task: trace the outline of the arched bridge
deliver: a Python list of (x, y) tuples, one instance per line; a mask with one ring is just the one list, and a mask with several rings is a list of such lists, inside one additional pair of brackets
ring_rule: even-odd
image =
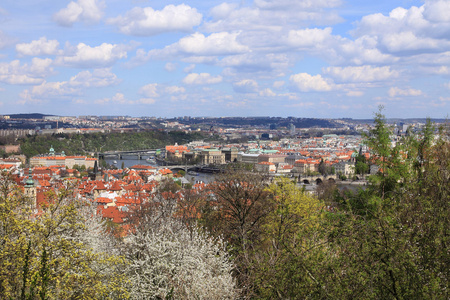
[(98, 152), (99, 158), (103, 159), (108, 156), (111, 157), (117, 157), (118, 159), (122, 159), (124, 155), (125, 156), (135, 156), (139, 159), (150, 156), (154, 156), (158, 150), (159, 151), (162, 152), (161, 153), (165, 151), (164, 149), (143, 149), (141, 150), (120, 151), (107, 151), (100, 153), (99, 154)]
[(315, 183), (316, 184), (320, 184), (326, 181), (333, 181), (333, 182), (338, 178), (337, 175), (328, 175), (324, 176), (320, 175), (312, 176), (300, 175), (298, 179), (299, 184), (300, 183), (309, 184)]

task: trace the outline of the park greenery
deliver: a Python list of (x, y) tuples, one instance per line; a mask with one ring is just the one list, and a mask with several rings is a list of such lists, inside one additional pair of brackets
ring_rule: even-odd
[(43, 153), (47, 153), (52, 146), (58, 153), (64, 151), (66, 155), (74, 155), (89, 154), (104, 151), (119, 151), (163, 148), (167, 145), (172, 145), (176, 143), (181, 144), (187, 143), (196, 140), (203, 140), (208, 138), (199, 132), (186, 133), (182, 131), (143, 131), (139, 132), (113, 133), (64, 134), (40, 135), (27, 136), (20, 139), (21, 150), (28, 158)]
[(32, 209), (29, 200), (2, 174), (0, 201), (0, 293), (7, 299), (272, 299), (448, 299), (450, 271), (449, 233), (450, 223), (450, 151), (449, 132), (444, 127), (438, 130), (428, 123), (422, 132), (411, 133), (393, 146), (391, 142), (391, 132), (381, 113), (377, 113), (375, 125), (366, 138), (373, 162), (379, 166), (378, 173), (369, 177), (370, 183), (365, 190), (353, 192), (339, 190), (333, 184), (323, 183), (316, 196), (305, 193), (291, 178), (280, 177), (270, 181), (266, 174), (256, 173), (246, 169), (232, 169), (217, 176), (216, 181), (204, 189), (182, 188), (171, 180), (162, 181), (149, 199), (130, 213), (127, 224), (132, 228), (124, 238), (118, 229), (111, 236), (111, 225), (97, 217), (91, 205), (76, 198), (71, 187), (67, 186), (48, 196), (48, 203), (38, 215)]

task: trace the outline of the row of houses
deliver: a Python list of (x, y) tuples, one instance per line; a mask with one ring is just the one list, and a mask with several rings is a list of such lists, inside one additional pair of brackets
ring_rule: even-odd
[(197, 162), (206, 165), (222, 165), (231, 162), (239, 162), (255, 165), (256, 170), (265, 172), (282, 174), (291, 173), (308, 174), (306, 173), (320, 172), (319, 167), (321, 162), (327, 166), (335, 169), (335, 173), (350, 176), (354, 175), (355, 170), (354, 151), (350, 151), (336, 152), (331, 160), (331, 155), (319, 154), (312, 151), (287, 152), (280, 149), (261, 151), (238, 152), (237, 147), (213, 148), (206, 148), (209, 146), (198, 147), (194, 149), (190, 149), (186, 146), (181, 146), (175, 145), (166, 147), (166, 154), (168, 160), (184, 162), (189, 162), (197, 159)]

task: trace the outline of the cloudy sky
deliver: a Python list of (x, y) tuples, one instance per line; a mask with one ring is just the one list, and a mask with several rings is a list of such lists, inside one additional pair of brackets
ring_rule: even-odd
[(0, 5), (0, 114), (40, 112), (61, 115), (116, 115), (173, 117), (180, 116), (271, 116), (368, 118), (382, 103), (387, 117), (448, 117), (450, 110), (450, 0), (384, 0), (370, 1), (348, 0), (248, 0), (226, 2), (211, 0), (178, 1), (114, 0), (1, 0)]

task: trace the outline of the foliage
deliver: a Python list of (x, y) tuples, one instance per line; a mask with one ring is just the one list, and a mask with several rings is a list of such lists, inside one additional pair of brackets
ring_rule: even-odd
[(77, 200), (70, 196), (67, 190), (62, 190), (57, 194), (48, 195), (49, 204), (37, 213), (33, 207), (31, 200), (26, 198), (11, 182), (3, 173), (1, 178), (0, 213), (0, 293), (4, 298), (41, 299), (95, 298), (109, 298), (126, 297), (127, 292), (119, 286), (125, 279), (119, 272), (118, 267), (122, 265), (123, 261), (119, 256), (115, 255), (102, 226), (102, 220), (95, 215), (95, 210), (83, 201)]
[(66, 134), (44, 135), (36, 135), (24, 137), (20, 139), (21, 150), (27, 157), (31, 157), (35, 155), (47, 153), (52, 146), (58, 152), (65, 151), (66, 155), (84, 154), (93, 153), (99, 151), (124, 150), (154, 149), (177, 143), (182, 144), (199, 139), (203, 139), (203, 135), (197, 132), (189, 133), (178, 131), (165, 132), (163, 131), (141, 131), (143, 132), (121, 133), (104, 133), (82, 134)]
[(359, 155), (355, 158), (355, 173), (361, 175), (370, 173), (369, 172), (370, 168), (365, 156), (361, 154), (357, 154)]
[(316, 255), (321, 252), (321, 247), (323, 240), (319, 233), (322, 216), (322, 205), (320, 201), (303, 193), (293, 182), (286, 178), (274, 179), (267, 189), (274, 208), (266, 219), (264, 232), (265, 244), (255, 256), (254, 270), (255, 292), (259, 297), (267, 299), (280, 298), (306, 298), (317, 286), (317, 281), (312, 272), (319, 267)]
[(262, 226), (264, 219), (271, 210), (264, 184), (268, 178), (265, 175), (257, 173), (251, 173), (244, 171), (230, 171), (217, 175), (215, 182), (210, 185), (208, 198), (201, 210), (202, 213), (199, 222), (207, 231), (212, 233), (215, 237), (223, 237), (228, 244), (228, 250), (234, 259), (236, 265), (235, 272), (240, 286), (245, 286), (244, 293), (251, 290), (250, 270), (252, 262), (252, 252), (257, 248), (261, 241)]
[(448, 249), (449, 208), (449, 170), (450, 152), (447, 132), (434, 137), (429, 123), (422, 134), (405, 139), (393, 147), (389, 137), (389, 130), (384, 123), (382, 114), (377, 114), (376, 126), (368, 140), (377, 164), (381, 167), (380, 172), (372, 178), (372, 183), (366, 191), (362, 191), (347, 199), (334, 222), (329, 234), (329, 246), (336, 255), (334, 261), (328, 265), (330, 271), (323, 279), (328, 292), (340, 298), (389, 299), (443, 299), (448, 297), (450, 261)]
[[(87, 203), (73, 197), (69, 186), (49, 196), (50, 202), (38, 215), (32, 209), (30, 201), (5, 178), (0, 181), (0, 294), (7, 297), (27, 299), (50, 298), (119, 298), (129, 296), (138, 299), (231, 299), (235, 298), (282, 299), (448, 299), (450, 271), (449, 233), (450, 223), (450, 151), (449, 132), (442, 128), (438, 133), (429, 122), (420, 133), (410, 132), (408, 136), (393, 143), (391, 132), (380, 110), (376, 115), (375, 126), (365, 138), (371, 152), (371, 162), (380, 166), (379, 173), (370, 176), (370, 183), (365, 190), (341, 191), (328, 180), (317, 188), (317, 198), (307, 194), (287, 178), (275, 178), (271, 183), (267, 176), (246, 168), (225, 170), (205, 189), (181, 189), (172, 179), (161, 182), (156, 191), (129, 216), (131, 231), (120, 248), (106, 235), (103, 223)], [(361, 164), (369, 163), (361, 157)]]
[(173, 217), (177, 196), (174, 186), (167, 182), (164, 187), (160, 188), (157, 197), (136, 212), (139, 216), (139, 221), (134, 227), (134, 232), (125, 239), (125, 252), (129, 264), (125, 272), (130, 280), (128, 287), (132, 298), (139, 299), (235, 299), (237, 295), (236, 285), (231, 273), (234, 266), (226, 250), (224, 242), (220, 237), (212, 239), (206, 232), (201, 233), (193, 221), (188, 225), (180, 218)]

